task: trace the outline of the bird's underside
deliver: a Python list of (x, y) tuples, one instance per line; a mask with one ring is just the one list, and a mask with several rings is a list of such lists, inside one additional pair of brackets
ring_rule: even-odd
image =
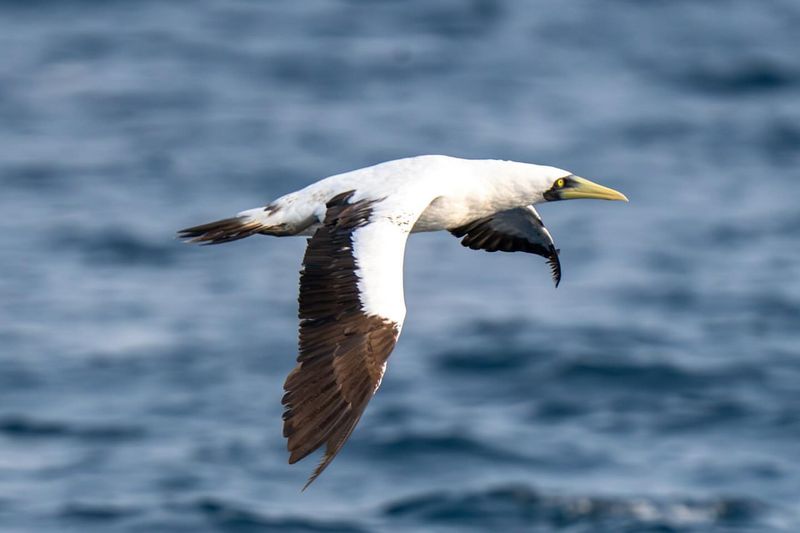
[[(460, 171), (477, 168), (510, 171), (498, 205), (518, 205), (464, 219), (462, 206), (489, 205), (498, 197), (486, 197), (487, 183), (494, 187), (499, 179), (490, 174), (468, 182), (458, 177), (451, 182), (457, 193), (442, 210), (440, 203), (432, 218), (429, 209), (422, 225), (430, 230), (432, 221), (450, 215), (459, 223), (439, 225), (460, 239), (463, 246), (477, 250), (534, 253), (547, 259), (556, 287), (562, 278), (558, 252), (551, 236), (531, 203), (574, 198), (625, 200), (624, 195), (558, 169), (511, 162), (457, 160), (440, 156), (424, 156), (393, 162), (322, 180), (300, 191), (286, 195), (265, 207), (241, 212), (239, 216), (181, 230), (178, 236), (191, 242), (216, 245), (258, 234), (281, 236), (310, 234), (300, 275), (299, 308), (299, 350), (296, 365), (285, 380), (283, 436), (288, 439), (289, 463), (295, 463), (324, 446), (323, 457), (308, 481), (306, 488), (331, 463), (351, 434), (381, 382), (390, 356), (400, 333), (405, 315), (402, 265), (406, 241), (421, 216), (439, 195), (419, 188), (419, 178), (404, 189), (382, 187), (380, 169), (390, 182), (396, 169), (420, 171), (420, 161), (439, 170), (444, 162)], [(367, 186), (366, 190), (348, 186), (360, 180)], [(530, 177), (520, 176), (520, 168), (532, 173)], [(452, 199), (467, 198), (466, 203), (460, 204)], [(471, 197), (462, 192), (472, 186)], [(526, 203), (517, 199), (531, 197)]]

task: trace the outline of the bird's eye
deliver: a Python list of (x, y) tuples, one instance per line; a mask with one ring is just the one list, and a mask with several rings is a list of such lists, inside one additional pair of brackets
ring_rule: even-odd
[(561, 178), (557, 180), (556, 185), (559, 188), (563, 188), (565, 184), (565, 180), (562, 178)]

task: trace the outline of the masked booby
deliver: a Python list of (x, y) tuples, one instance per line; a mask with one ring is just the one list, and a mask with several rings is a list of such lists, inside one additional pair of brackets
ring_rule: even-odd
[(624, 195), (559, 168), (502, 160), (470, 160), (438, 155), (427, 155), (391, 161), (322, 179), (302, 189), (283, 196), (263, 207), (246, 210), (234, 217), (180, 230), (179, 237), (195, 243), (220, 244), (259, 234), (277, 236), (309, 235), (300, 276), (299, 307), (299, 353), (296, 366), (285, 380), (283, 436), (288, 439), (289, 463), (296, 463), (325, 444), (325, 453), (303, 489), (313, 482), (341, 450), (380, 385), (388, 359), (399, 337), (406, 312), (403, 291), (403, 257), (409, 233), (445, 230), (462, 239), (460, 244), (476, 250), (534, 253), (547, 258), (556, 287), (562, 277), (557, 248), (533, 205), (542, 202), (586, 198), (628, 201)]

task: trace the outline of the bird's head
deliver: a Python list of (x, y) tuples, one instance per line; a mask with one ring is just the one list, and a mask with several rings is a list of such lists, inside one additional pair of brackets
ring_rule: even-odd
[(615, 190), (603, 186), (586, 179), (573, 175), (568, 175), (554, 180), (551, 186), (542, 194), (545, 201), (553, 201), (575, 199), (598, 199), (623, 201), (628, 202), (627, 196)]

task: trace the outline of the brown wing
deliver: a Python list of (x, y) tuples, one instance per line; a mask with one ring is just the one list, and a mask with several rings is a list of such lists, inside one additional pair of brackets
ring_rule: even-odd
[(379, 316), (364, 314), (359, 296), (358, 262), (353, 253), (353, 232), (369, 223), (374, 201), (349, 202), (353, 191), (336, 196), (328, 203), (325, 222), (308, 242), (301, 273), (299, 304), (300, 327), (298, 364), (286, 379), (282, 403), (285, 407), (283, 435), (288, 438), (289, 463), (295, 463), (325, 444), (325, 454), (304, 489), (330, 464), (356, 426), (367, 404), (379, 386), (387, 360), (397, 340), (400, 325)]
[(532, 206), (527, 206), (496, 213), (450, 230), (453, 235), (462, 239), (461, 244), (475, 250), (515, 252), (519, 251), (536, 254), (546, 258), (551, 269), (552, 277), (557, 287), (561, 278), (561, 269), (558, 254), (551, 235), (544, 225), (538, 214)]

